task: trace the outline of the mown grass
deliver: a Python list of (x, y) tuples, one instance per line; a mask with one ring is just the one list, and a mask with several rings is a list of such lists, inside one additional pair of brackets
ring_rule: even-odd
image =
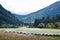
[(10, 31), (17, 31), (29, 33), (60, 33), (60, 29), (45, 29), (33, 28), (27, 28), (21, 27), (19, 28), (4, 28), (1, 30)]
[(0, 33), (0, 40), (60, 40), (60, 37), (58, 36), (32, 36), (28, 35), (30, 36), (24, 35), (26, 36), (14, 33)]
[(30, 33), (60, 33), (60, 29), (45, 29), (33, 28), (18, 28), (17, 31), (25, 32)]
[[(34, 35), (32, 36), (30, 35), (28, 36), (28, 35), (25, 35), (25, 36), (24, 35), (21, 35), (16, 33), (5, 33), (5, 29), (2, 30), (0, 30), (0, 40), (60, 40), (60, 36), (36, 36)], [(34, 32), (37, 32), (35, 29), (33, 31), (31, 29), (27, 29), (27, 30), (25, 28), (22, 29), (22, 28), (21, 29), (19, 28), (17, 31), (22, 31), (23, 30), (23, 31), (27, 31), (28, 30), (28, 32), (31, 31), (33, 32), (34, 31)], [(44, 31), (45, 29), (43, 31)], [(40, 29), (39, 29), (40, 30)], [(41, 31), (42, 31), (42, 30)], [(48, 30), (47, 30), (48, 31)], [(38, 32), (39, 32), (39, 31)]]

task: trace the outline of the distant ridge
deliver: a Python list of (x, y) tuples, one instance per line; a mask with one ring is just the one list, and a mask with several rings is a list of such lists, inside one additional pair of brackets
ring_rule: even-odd
[(17, 18), (25, 23), (33, 23), (35, 19), (45, 17), (49, 15), (50, 16), (55, 16), (56, 14), (60, 14), (60, 1), (58, 1), (54, 3), (47, 7), (37, 11), (27, 15), (25, 17), (21, 17), (23, 19), (18, 18), (19, 17), (21, 16), (16, 15), (18, 16), (16, 16)]

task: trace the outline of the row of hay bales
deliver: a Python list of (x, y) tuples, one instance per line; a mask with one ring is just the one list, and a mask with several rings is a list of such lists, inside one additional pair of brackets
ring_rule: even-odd
[(6, 33), (12, 33), (23, 34), (35, 35), (40, 36), (60, 36), (60, 33), (29, 33), (25, 32), (15, 31), (6, 31)]

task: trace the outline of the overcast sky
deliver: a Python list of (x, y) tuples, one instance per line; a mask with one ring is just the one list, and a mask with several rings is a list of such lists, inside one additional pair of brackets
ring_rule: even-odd
[(1, 3), (3, 7), (8, 10), (12, 12), (15, 12), (16, 14), (25, 15), (31, 12), (34, 12), (41, 9), (46, 7), (52, 4), (57, 1), (59, 0), (0, 0), (0, 5)]

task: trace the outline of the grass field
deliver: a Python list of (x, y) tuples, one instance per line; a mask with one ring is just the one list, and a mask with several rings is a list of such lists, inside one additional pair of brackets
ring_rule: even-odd
[(0, 29), (0, 30), (11, 31), (21, 32), (30, 33), (39, 33), (37, 34), (42, 33), (51, 33), (60, 34), (60, 29), (45, 29), (33, 28), (28, 28), (23, 27), (19, 28), (8, 28), (4, 29), (6, 28)]
[(30, 36), (26, 35), (26, 36), (14, 33), (1, 33), (0, 31), (0, 40), (60, 40), (60, 37), (58, 36), (34, 36), (28, 35)]
[(31, 33), (60, 33), (60, 29), (45, 29), (33, 28), (18, 28), (17, 31), (19, 31)]
[[(13, 31), (20, 31), (27, 32), (31, 32), (36, 33), (34, 32), (38, 33), (42, 33), (40, 32), (45, 33), (43, 32), (47, 33), (51, 33), (51, 32), (55, 33), (57, 33), (55, 32), (60, 33), (60, 30), (58, 29), (44, 29), (32, 28), (14, 28), (16, 29), (12, 28), (14, 29), (8, 28), (7, 29), (3, 28), (5, 29), (0, 29), (0, 40), (60, 40), (60, 36), (41, 36), (29, 35), (22, 34), (12, 33), (5, 33), (6, 30), (10, 31), (8, 30)], [(48, 32), (48, 31), (49, 31), (49, 32)]]

